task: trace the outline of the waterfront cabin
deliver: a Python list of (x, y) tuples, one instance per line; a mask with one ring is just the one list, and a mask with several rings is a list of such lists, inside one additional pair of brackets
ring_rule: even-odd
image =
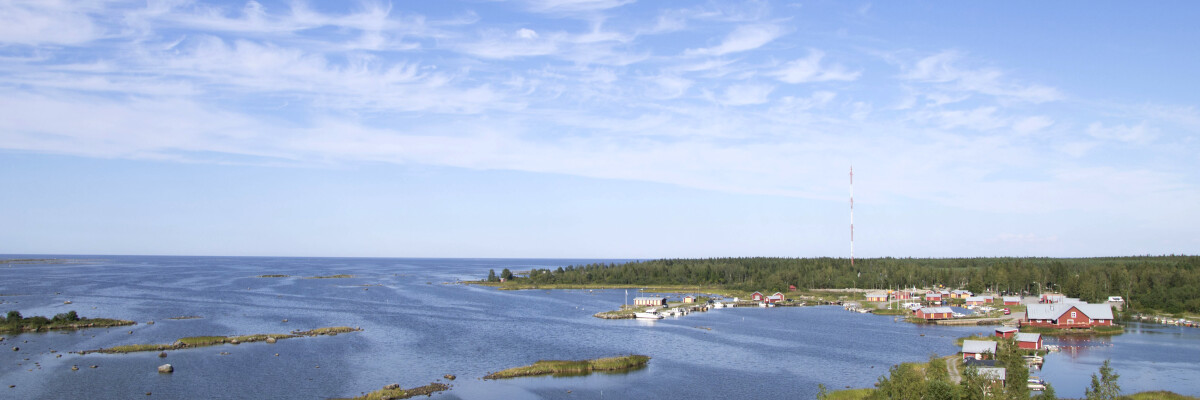
[(1019, 348), (1024, 349), (1037, 350), (1041, 350), (1042, 346), (1042, 341), (1041, 334), (1037, 333), (1018, 333), (1015, 335)]
[(970, 306), (977, 306), (984, 305), (986, 302), (984, 297), (974, 296), (965, 298), (965, 305)]
[(696, 298), (692, 296), (688, 295), (683, 298), (683, 302), (686, 303), (694, 303), (696, 300)]
[(663, 297), (656, 297), (635, 297), (634, 302), (635, 306), (665, 306), (667, 303), (667, 298)]
[(1088, 328), (1096, 326), (1113, 326), (1113, 315), (1112, 308), (1107, 304), (1067, 303), (1053, 303), (1051, 304), (1043, 304), (1029, 305), (1024, 317), (1021, 322), (1021, 326), (1031, 326), (1055, 328)]
[(979, 360), (988, 359), (993, 359), (997, 349), (997, 342), (993, 341), (969, 340), (964, 340), (961, 351), (963, 359), (975, 359)]
[(885, 292), (871, 292), (866, 294), (867, 301), (880, 302), (887, 301), (889, 295)]
[(1003, 297), (1003, 304), (1006, 305), (1019, 305), (1021, 300), (1020, 297), (1016, 297), (1015, 296), (1011, 297)]
[(765, 302), (769, 304), (781, 302), (785, 300), (785, 295), (780, 292), (777, 292), (765, 298)]
[(994, 297), (992, 296), (984, 296), (983, 298), (985, 303), (993, 303), (994, 301)]
[(972, 296), (972, 292), (965, 290), (955, 290), (951, 292), (951, 297), (957, 299), (964, 299)]
[(1001, 327), (995, 329), (995, 336), (1000, 337), (1007, 338), (1011, 338), (1018, 333), (1018, 329), (1010, 327)]
[(751, 300), (753, 301), (760, 302), (764, 301), (765, 297), (762, 293), (755, 291), (751, 296)]
[(952, 309), (948, 307), (925, 307), (919, 309), (914, 312), (915, 317), (927, 320), (938, 320), (951, 319), (953, 315)]
[(940, 304), (942, 300), (942, 297), (940, 293), (929, 293), (925, 295), (925, 300), (931, 304)]

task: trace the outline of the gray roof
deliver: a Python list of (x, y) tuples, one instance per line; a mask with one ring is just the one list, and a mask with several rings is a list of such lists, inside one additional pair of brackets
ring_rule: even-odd
[(1073, 307), (1084, 313), (1088, 318), (1092, 319), (1109, 320), (1113, 319), (1112, 309), (1109, 305), (1105, 304), (1067, 303), (1061, 304), (1034, 304), (1028, 305), (1026, 313), (1027, 319), (1034, 320), (1056, 320)]
[(991, 341), (965, 340), (963, 343), (962, 350), (963, 353), (972, 353), (976, 354), (985, 353), (989, 353), (996, 354), (997, 344), (995, 341)]
[(1018, 342), (1037, 342), (1040, 338), (1041, 334), (1037, 333), (1017, 333), (1015, 337)]
[(982, 367), (978, 369), (979, 376), (994, 380), (1000, 380), (1002, 381), (1006, 379), (1006, 371), (1004, 368), (996, 367)]
[(635, 297), (635, 302), (638, 301), (661, 301), (667, 299), (664, 297)]
[(978, 296), (972, 296), (966, 298), (965, 301), (970, 302), (983, 302), (985, 301), (984, 297)]
[(924, 314), (940, 313), (953, 313), (953, 310), (949, 307), (925, 307), (920, 309)]
[(1018, 331), (1018, 328), (1008, 327), (1000, 327), (1002, 328), (998, 328), (994, 331), (1001, 332), (1013, 332)]
[(1020, 302), (1020, 297), (1016, 297), (1008, 296), (1002, 298), (1004, 302), (1008, 302), (1012, 301), (1015, 302)]
[(866, 294), (867, 297), (886, 297), (889, 295), (885, 292), (871, 292)]
[(932, 297), (942, 297), (942, 294), (938, 293), (928, 293), (924, 296), (927, 298)]

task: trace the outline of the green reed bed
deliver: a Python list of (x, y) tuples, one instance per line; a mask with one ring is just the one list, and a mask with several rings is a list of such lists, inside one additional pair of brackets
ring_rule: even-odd
[(532, 365), (507, 369), (487, 375), (483, 379), (497, 379), (554, 374), (583, 374), (598, 371), (621, 371), (640, 367), (646, 365), (651, 358), (643, 355), (629, 355), (625, 356), (576, 361), (564, 360), (540, 360)]

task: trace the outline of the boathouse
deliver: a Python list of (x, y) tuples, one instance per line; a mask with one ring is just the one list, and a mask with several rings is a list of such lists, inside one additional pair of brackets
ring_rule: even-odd
[(683, 302), (686, 303), (694, 303), (696, 299), (695, 298), (695, 297), (688, 295), (683, 298)]
[(963, 359), (975, 359), (979, 360), (986, 359), (993, 359), (997, 349), (997, 342), (993, 341), (968, 340), (964, 340), (962, 347), (962, 355)]
[(635, 306), (665, 306), (667, 303), (667, 298), (663, 297), (635, 297), (634, 302)]
[(984, 297), (974, 296), (965, 298), (965, 305), (970, 306), (978, 306), (982, 305), (986, 303)]
[(933, 304), (938, 304), (942, 301), (942, 297), (940, 293), (927, 293), (925, 296), (925, 300), (930, 303)]
[(1020, 297), (1003, 297), (1003, 304), (1006, 305), (1019, 305), (1021, 300)]
[(758, 302), (764, 301), (765, 297), (762, 293), (755, 291), (751, 296), (751, 300)]
[(1055, 303), (1053, 304), (1043, 304), (1029, 305), (1024, 317), (1021, 322), (1021, 326), (1031, 326), (1057, 328), (1088, 328), (1096, 326), (1113, 326), (1113, 317), (1112, 308), (1106, 304), (1064, 303)]
[(1018, 329), (1010, 327), (1001, 327), (995, 329), (995, 336), (1000, 337), (1007, 338), (1011, 338), (1018, 333)]
[(948, 307), (924, 307), (915, 311), (914, 316), (920, 318), (927, 320), (940, 320), (952, 318), (953, 310)]
[(1042, 347), (1042, 341), (1041, 334), (1037, 333), (1018, 333), (1015, 335), (1019, 348), (1023, 349), (1040, 350)]
[(885, 292), (871, 292), (866, 295), (867, 301), (880, 302), (887, 301), (889, 295)]
[(955, 290), (951, 292), (951, 297), (957, 299), (964, 299), (972, 296), (972, 292), (965, 290)]
[(785, 295), (780, 292), (777, 292), (772, 295), (766, 297), (765, 301), (768, 303), (776, 303), (781, 302), (785, 300)]

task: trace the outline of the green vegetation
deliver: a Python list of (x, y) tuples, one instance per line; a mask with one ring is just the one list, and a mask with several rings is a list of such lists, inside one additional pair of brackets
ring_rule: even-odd
[(337, 274), (335, 275), (306, 277), (305, 279), (331, 279), (352, 278), (356, 276), (349, 274)]
[(1099, 370), (1099, 376), (1092, 374), (1090, 387), (1085, 390), (1085, 398), (1088, 400), (1117, 400), (1120, 395), (1121, 390), (1117, 380), (1119, 377), (1110, 366), (1110, 360), (1105, 360)]
[(34, 332), (54, 330), (71, 330), (98, 327), (106, 327), (134, 325), (134, 321), (108, 319), (102, 318), (82, 318), (73, 310), (65, 313), (61, 313), (49, 318), (41, 316), (24, 317), (17, 311), (13, 310), (8, 312), (6, 316), (0, 317), (0, 332), (7, 333)]
[(162, 351), (211, 346), (226, 344), (235, 344), (278, 340), (301, 337), (308, 337), (326, 335), (333, 336), (339, 333), (354, 332), (362, 329), (346, 327), (329, 327), (303, 331), (294, 331), (289, 334), (259, 334), (235, 336), (199, 336), (182, 338), (170, 344), (144, 344), (124, 345), (101, 349), (80, 351), (79, 354), (98, 353), (108, 353), (113, 354), (152, 351)]
[(989, 290), (1026, 292), (1034, 294), (1053, 288), (1069, 296), (1095, 303), (1101, 302), (1109, 296), (1124, 296), (1129, 307), (1141, 310), (1154, 310), (1170, 313), (1200, 313), (1200, 256), (1146, 256), (1142, 257), (1076, 258), (1035, 258), (859, 259), (851, 269), (848, 260), (836, 258), (744, 258), (670, 259), (632, 262), (621, 264), (595, 264), (531, 270), (526, 277), (515, 277), (516, 282), (538, 285), (673, 285), (709, 287), (742, 291), (786, 292), (790, 284), (802, 289), (837, 288), (881, 289), (905, 287), (960, 287), (979, 293)]
[(640, 355), (625, 356), (576, 361), (556, 360), (541, 360), (529, 366), (511, 368), (485, 376), (484, 379), (498, 379), (553, 374), (557, 375), (564, 374), (584, 374), (596, 371), (622, 371), (641, 367), (648, 363), (651, 357)]
[(1167, 391), (1153, 391), (1149, 392), (1144, 392), (1120, 397), (1121, 400), (1200, 400), (1200, 398), (1181, 395)]
[(430, 395), (437, 392), (449, 390), (451, 386), (441, 383), (430, 383), (429, 385), (408, 389), (403, 389), (396, 385), (390, 385), (384, 388), (361, 396), (349, 398), (335, 399), (336, 400), (378, 400), (405, 399), (417, 396)]
[(877, 315), (908, 315), (912, 314), (912, 311), (906, 309), (900, 308), (902, 309), (874, 309), (870, 312)]
[(282, 274), (264, 274), (266, 275), (261, 275), (255, 276), (258, 278), (283, 278), (290, 277), (290, 275)]

